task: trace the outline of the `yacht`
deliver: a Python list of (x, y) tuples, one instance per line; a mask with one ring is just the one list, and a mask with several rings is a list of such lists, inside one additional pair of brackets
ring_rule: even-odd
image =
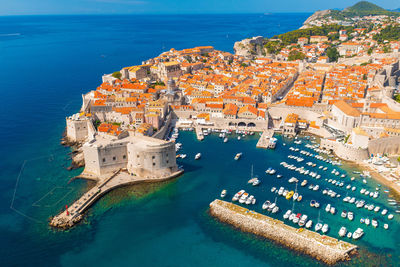
[(312, 220), (308, 220), (306, 224), (305, 225), (305, 226), (307, 229), (312, 227), (313, 221)]
[(352, 237), (354, 237), (352, 238), (356, 240), (362, 237), (364, 233), (364, 232), (362, 228), (357, 228), (357, 230), (353, 233)]
[(293, 201), (297, 200), (299, 196), (299, 195), (296, 191), (293, 195)]
[(239, 160), (242, 155), (242, 153), (237, 153), (234, 158), (235, 160)]
[(220, 197), (221, 195), (221, 198), (224, 198), (226, 196), (227, 192), (227, 190), (223, 189), (225, 190), (222, 190)]
[(293, 223), (297, 224), (300, 220), (301, 215), (299, 212), (293, 219)]
[(339, 231), (339, 236), (343, 237), (344, 236), (346, 235), (347, 231), (346, 227), (342, 226)]
[(252, 204), (254, 197), (255, 196), (251, 195), (246, 199), (245, 204), (247, 205)]
[(300, 227), (304, 226), (308, 218), (308, 216), (304, 214), (303, 214), (300, 219), (298, 223)]
[(298, 181), (298, 179), (294, 177), (292, 177), (287, 181), (290, 183), (297, 183)]
[(201, 153), (197, 153), (195, 156), (195, 160), (196, 160), (200, 159), (201, 155)]
[(244, 194), (243, 192), (243, 194), (239, 199), (239, 203), (243, 204), (245, 202), (249, 195), (246, 191)]

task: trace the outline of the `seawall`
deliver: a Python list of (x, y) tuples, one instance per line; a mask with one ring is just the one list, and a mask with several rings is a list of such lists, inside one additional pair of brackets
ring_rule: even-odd
[(244, 231), (252, 233), (266, 238), (272, 240), (289, 248), (308, 255), (327, 264), (332, 265), (341, 261), (350, 260), (350, 254), (356, 252), (357, 246), (328, 236), (324, 236), (312, 231), (303, 228), (297, 229), (283, 223), (283, 222), (228, 202), (217, 199), (210, 203), (210, 213), (221, 221), (227, 223)]

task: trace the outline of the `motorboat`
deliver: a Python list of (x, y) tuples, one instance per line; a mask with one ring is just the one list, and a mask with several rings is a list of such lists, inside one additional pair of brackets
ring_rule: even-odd
[(341, 214), (342, 219), (343, 218), (346, 218), (347, 216), (347, 211), (345, 210), (343, 210)]
[(303, 180), (301, 184), (302, 187), (306, 186), (308, 182), (307, 180)]
[(327, 204), (327, 205), (325, 209), (326, 212), (329, 212), (331, 208), (331, 204)]
[(365, 219), (365, 223), (367, 226), (370, 225), (370, 220), (371, 219), (367, 218)]
[(245, 193), (242, 193), (244, 194), (240, 197), (239, 202), (240, 203), (242, 204), (245, 203), (245, 202), (249, 195), (246, 191)]
[(300, 219), (298, 223), (300, 227), (304, 226), (308, 218), (308, 216), (304, 214), (303, 214)]
[(342, 226), (339, 231), (339, 236), (343, 237), (344, 236), (346, 235), (347, 231), (346, 227)]
[(280, 189), (278, 191), (278, 195), (282, 195), (284, 190), (284, 187), (280, 187)]
[(271, 204), (272, 203), (268, 200), (264, 202), (262, 206), (263, 211), (264, 210), (268, 209)]
[(276, 187), (272, 187), (271, 190), (271, 192), (275, 192), (276, 191)]
[(283, 216), (284, 219), (288, 219), (292, 212), (290, 211), (292, 210), (287, 210), (285, 214)]
[(324, 234), (328, 232), (329, 228), (329, 225), (327, 224), (325, 224), (323, 225), (321, 230)]
[(354, 217), (354, 216), (353, 212), (349, 211), (347, 215), (347, 218), (351, 221), (353, 221)]
[(243, 153), (237, 153), (234, 158), (235, 160), (239, 160), (241, 158), (242, 154)]
[(201, 153), (197, 153), (195, 156), (195, 160), (196, 160), (200, 159), (201, 155)]
[(277, 178), (281, 178), (283, 176), (279, 174), (278, 173)]
[(262, 182), (257, 178), (256, 177), (252, 184), (254, 186), (256, 186), (260, 184)]
[(228, 142), (228, 138), (226, 136), (223, 141), (224, 143)]
[(384, 227), (385, 231), (386, 230), (390, 227), (389, 226), (386, 222), (383, 227)]
[(372, 219), (371, 221), (371, 225), (375, 228), (379, 227), (378, 226), (378, 221), (376, 219)]
[(290, 183), (297, 183), (298, 181), (298, 179), (294, 177), (292, 177), (287, 181)]
[(301, 216), (301, 215), (299, 212), (293, 219), (293, 223), (297, 224), (300, 220)]
[(293, 194), (294, 196), (294, 191), (291, 191), (287, 193), (286, 198), (286, 199), (290, 200), (288, 199), (292, 198)]
[(293, 195), (293, 201), (296, 201), (298, 198), (299, 195), (296, 191)]
[(323, 225), (321, 223), (317, 223), (315, 226), (315, 231), (317, 232), (322, 229)]
[(393, 214), (389, 214), (388, 217), (389, 220), (393, 219), (394, 215)]
[(383, 209), (381, 213), (382, 215), (386, 215), (388, 211), (387, 209)]
[(364, 232), (362, 228), (357, 228), (355, 232), (353, 233), (352, 238), (356, 240), (360, 238), (364, 235)]
[(306, 228), (308, 229), (312, 227), (313, 221), (312, 220), (308, 220), (306, 224), (305, 225)]
[(240, 197), (241, 197), (244, 192), (245, 194), (245, 190), (240, 190), (240, 191), (236, 193), (232, 199), (233, 202), (238, 201)]
[(365, 223), (365, 219), (363, 218), (361, 218), (360, 221), (361, 224)]
[(312, 207), (316, 207), (315, 206), (316, 201), (315, 200), (311, 200), (310, 202), (310, 206)]
[(254, 198), (254, 197), (255, 196), (251, 195), (246, 199), (245, 204), (247, 205), (252, 204), (252, 202)]
[(221, 195), (221, 198), (224, 198), (226, 196), (227, 192), (227, 190), (223, 189), (225, 190), (222, 190), (220, 197)]
[(330, 209), (330, 212), (333, 216), (336, 212), (336, 211), (335, 207), (332, 206)]

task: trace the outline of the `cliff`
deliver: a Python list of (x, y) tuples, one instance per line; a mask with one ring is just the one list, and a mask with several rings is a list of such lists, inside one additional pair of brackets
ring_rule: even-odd
[(245, 39), (241, 41), (235, 42), (234, 47), (234, 51), (236, 55), (238, 55), (250, 58), (257, 55), (259, 56), (263, 55), (263, 52), (264, 38), (261, 36)]
[(307, 19), (303, 24), (306, 25), (310, 23), (312, 21), (322, 17), (331, 13), (333, 11), (329, 10), (324, 10), (320, 11), (317, 11), (308, 18)]

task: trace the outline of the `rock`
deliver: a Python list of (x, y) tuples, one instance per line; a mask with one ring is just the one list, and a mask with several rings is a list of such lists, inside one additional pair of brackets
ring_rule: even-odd
[(246, 57), (252, 57), (258, 55), (262, 55), (263, 48), (264, 42), (264, 38), (261, 36), (251, 38), (242, 40), (242, 41), (235, 42), (234, 47), (234, 51), (236, 55), (238, 55)]
[(309, 23), (310, 24), (313, 21), (326, 15), (331, 13), (331, 10), (320, 10), (322, 11), (317, 11), (309, 17), (307, 19), (303, 24), (304, 25), (300, 28), (304, 29), (302, 28), (307, 28)]

